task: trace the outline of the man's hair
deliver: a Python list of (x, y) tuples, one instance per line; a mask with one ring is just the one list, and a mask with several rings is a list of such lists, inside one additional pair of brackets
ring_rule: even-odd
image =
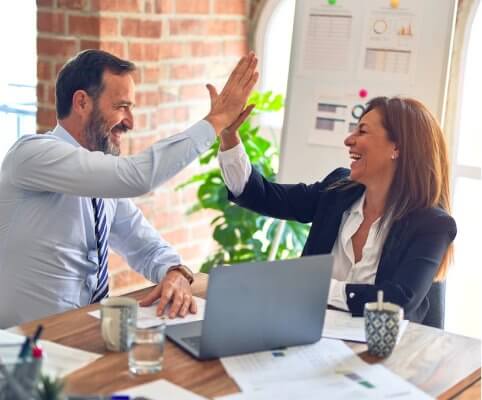
[(136, 69), (135, 65), (129, 61), (121, 59), (111, 54), (101, 50), (95, 50), (89, 49), (79, 53), (65, 64), (60, 71), (57, 78), (56, 87), (56, 104), (57, 118), (62, 119), (68, 116), (71, 112), (73, 95), (78, 90), (85, 90), (94, 100), (98, 99), (104, 88), (103, 83), (103, 73), (107, 70), (116, 75), (122, 75), (130, 73)]

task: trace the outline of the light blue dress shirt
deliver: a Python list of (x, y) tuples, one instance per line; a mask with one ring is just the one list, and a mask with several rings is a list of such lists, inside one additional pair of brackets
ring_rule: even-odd
[(59, 125), (51, 132), (41, 135), (30, 135), (22, 137), (14, 144), (5, 157), (0, 172), (0, 329), (89, 304), (97, 284), (98, 263), (91, 197), (104, 198), (109, 235), (109, 246), (123, 256), (131, 267), (156, 284), (160, 281), (170, 266), (182, 263), (178, 253), (159, 235), (129, 198), (144, 194), (169, 179), (211, 146), (215, 139), (214, 128), (206, 121), (200, 121), (186, 131), (158, 142), (140, 154), (129, 156), (115, 156), (89, 151), (80, 146), (70, 134)]

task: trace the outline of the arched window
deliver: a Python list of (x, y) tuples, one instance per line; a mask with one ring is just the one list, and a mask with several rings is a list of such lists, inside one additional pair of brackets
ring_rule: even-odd
[(482, 47), (482, 7), (476, 2), (466, 2), (471, 5), (468, 16), (459, 28), (467, 32), (464, 36), (466, 52), (462, 54), (459, 95), (453, 100), (457, 107), (456, 113), (458, 121), (455, 126), (453, 144), (454, 191), (453, 213), (457, 222), (458, 232), (455, 244), (455, 262), (447, 280), (446, 317), (446, 329), (458, 333), (481, 338), (482, 331), (480, 306), (482, 302), (481, 286), (482, 276), (482, 261), (479, 253), (482, 219), (482, 129), (480, 93), (482, 89), (482, 55), (479, 51)]
[[(256, 52), (260, 59), (260, 90), (265, 92), (269, 90), (276, 94), (281, 94), (286, 97), (290, 57), (291, 41), (293, 25), (295, 5), (295, 1), (291, 0), (268, 0), (265, 3), (258, 17), (254, 38), (255, 42), (254, 44)], [(262, 125), (273, 128), (279, 132), (282, 126), (284, 112), (268, 114), (263, 115), (261, 121)]]

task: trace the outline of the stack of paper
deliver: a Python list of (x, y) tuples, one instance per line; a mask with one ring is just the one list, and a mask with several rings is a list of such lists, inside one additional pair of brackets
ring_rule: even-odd
[[(160, 317), (156, 315), (158, 301), (149, 307), (138, 307), (137, 314), (137, 327), (144, 328), (158, 325), (162, 322), (164, 322), (168, 325), (172, 325), (203, 320), (205, 311), (205, 300), (195, 296), (192, 298), (196, 301), (198, 310), (196, 314), (192, 314), (188, 313), (184, 318), (180, 317), (170, 319), (166, 317)], [(96, 318), (100, 319), (100, 310), (95, 311), (87, 313)], [(168, 309), (164, 312), (168, 314)]]
[[(366, 342), (365, 334), (364, 317), (352, 317), (351, 313), (333, 310), (326, 310), (324, 325), (322, 336), (328, 338), (332, 338), (358, 342)], [(401, 322), (397, 342), (401, 338), (407, 328), (409, 321), (407, 320), (402, 320)]]
[[(75, 371), (84, 367), (102, 356), (101, 355), (65, 346), (45, 340), (40, 340), (39, 343), (43, 350), (44, 358), (42, 368), (43, 373), (53, 376), (63, 377)], [(11, 333), (4, 330), (0, 330), (0, 344), (16, 344), (20, 346), (26, 340), (24, 336)], [(3, 356), (2, 351), (10, 351), (6, 348), (0, 347), (0, 356)], [(9, 353), (8, 355), (9, 361), (12, 361)]]
[(227, 372), (236, 382), (244, 393), (224, 397), (223, 399), (263, 399), (267, 398), (286, 399), (315, 399), (319, 398), (342, 399), (384, 399), (394, 397), (402, 399), (431, 399), (428, 395), (380, 365), (370, 365), (361, 360), (349, 347), (340, 340), (324, 339), (312, 345), (292, 347), (284, 350), (270, 351), (224, 358), (221, 360)]
[(167, 399), (172, 400), (204, 400), (204, 398), (169, 382), (163, 379), (130, 388), (117, 393), (123, 395), (128, 395), (132, 398), (143, 398), (151, 400), (163, 400)]

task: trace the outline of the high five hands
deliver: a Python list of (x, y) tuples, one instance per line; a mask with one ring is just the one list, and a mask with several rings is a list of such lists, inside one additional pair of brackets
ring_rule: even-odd
[(215, 88), (210, 84), (207, 85), (211, 101), (211, 109), (209, 113), (205, 118), (214, 128), (218, 136), (227, 128), (232, 131), (233, 127), (237, 125), (236, 129), (244, 120), (253, 107), (245, 108), (246, 102), (257, 80), (259, 75), (256, 69), (257, 63), (257, 59), (254, 53), (250, 52), (249, 54), (241, 58), (237, 65), (231, 73), (222, 91), (218, 94)]

